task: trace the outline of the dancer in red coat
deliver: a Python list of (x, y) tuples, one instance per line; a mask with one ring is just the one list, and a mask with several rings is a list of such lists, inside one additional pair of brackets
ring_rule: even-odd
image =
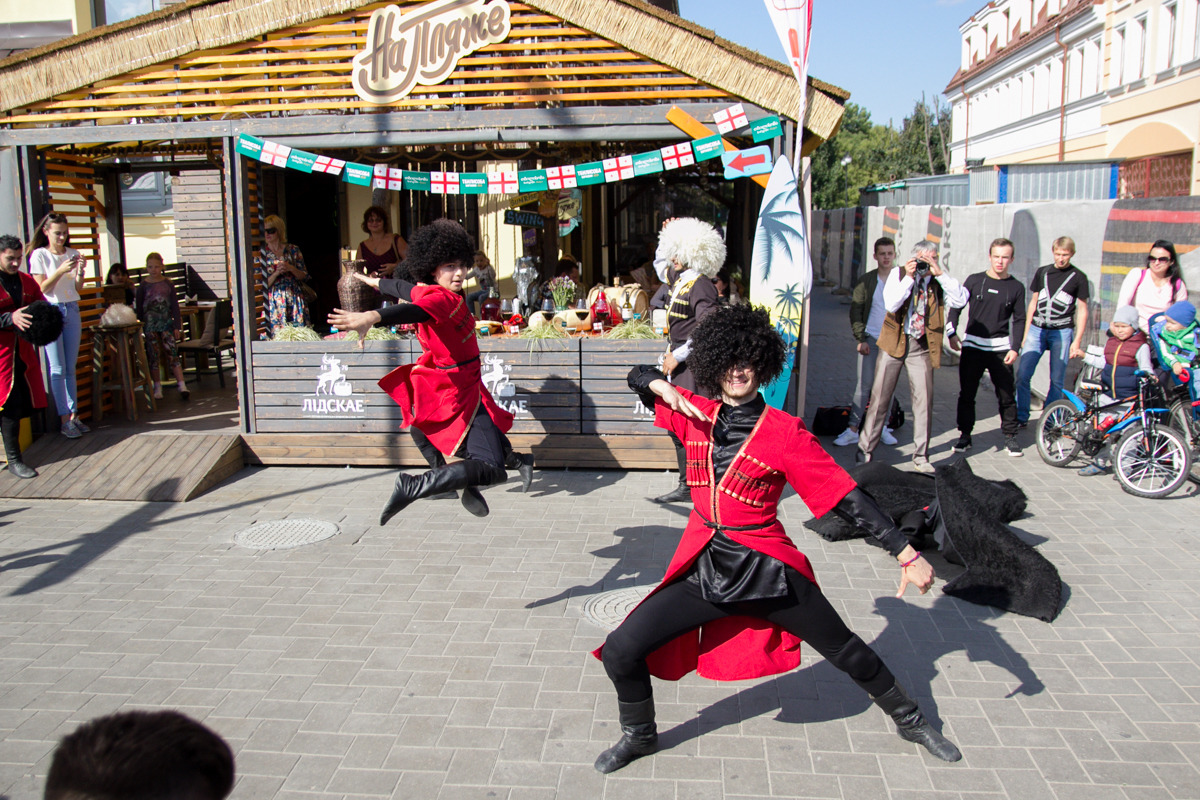
[(34, 478), (38, 473), (22, 461), (19, 443), (20, 420), (47, 405), (37, 348), (17, 333), (30, 327), (31, 319), (26, 310), (31, 303), (45, 299), (36, 281), (30, 276), (20, 271), (22, 244), (15, 236), (0, 236), (0, 426), (9, 472), (21, 478)]
[(790, 484), (817, 517), (834, 510), (870, 532), (902, 566), (899, 597), (911, 583), (923, 593), (933, 584), (934, 570), (844, 470), (838, 467), (798, 419), (767, 406), (757, 390), (780, 374), (785, 349), (765, 310), (733, 305), (713, 312), (693, 331), (689, 364), (697, 383), (721, 399), (713, 401), (670, 384), (659, 370), (641, 366), (630, 372), (629, 385), (656, 409), (656, 424), (674, 433), (685, 444), (693, 512), (663, 582), (631, 612), (597, 652), (617, 692), (623, 738), (598, 758), (594, 767), (606, 774), (658, 749), (650, 675), (674, 681), (693, 671), (718, 681), (752, 678), (785, 672), (799, 665), (801, 640), (851, 677), (896, 722), (899, 734), (947, 762), (961, 759), (958, 749), (931, 726), (876, 653), (848, 628), (819, 589), (807, 558), (796, 548), (775, 516), (785, 484)]
[[(441, 218), (417, 231), (410, 242), (404, 267), (416, 283), (400, 278), (355, 277), (406, 303), (357, 314), (337, 309), (327, 318), (332, 326), (358, 332), (361, 344), (373, 324), (417, 324), (417, 337), (424, 351), (417, 362), (396, 368), (378, 383), (400, 405), (404, 424), (412, 428), (413, 436), (432, 469), (420, 476), (399, 473), (391, 498), (380, 516), (381, 525), (415, 500), (461, 489), (463, 506), (475, 516), (486, 516), (490, 511), (478, 488), (504, 481), (506, 464), (519, 470), (526, 490), (532, 478), (532, 459), (514, 454), (506, 435), (514, 417), (496, 403), (482, 382), (480, 356), (473, 319), (459, 291), (475, 254), (469, 236), (459, 223)], [(444, 456), (458, 456), (463, 460), (447, 465)]]

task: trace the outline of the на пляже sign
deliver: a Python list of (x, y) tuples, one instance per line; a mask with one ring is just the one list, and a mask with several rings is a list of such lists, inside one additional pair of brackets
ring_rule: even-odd
[(510, 33), (511, 13), (507, 0), (436, 0), (405, 13), (392, 4), (375, 10), (369, 20), (367, 40), (363, 51), (353, 59), (352, 81), (356, 94), (366, 102), (381, 104), (392, 103), (409, 94), (417, 84), (432, 86), (441, 83), (452, 73), (460, 59), (486, 46), (504, 41)]

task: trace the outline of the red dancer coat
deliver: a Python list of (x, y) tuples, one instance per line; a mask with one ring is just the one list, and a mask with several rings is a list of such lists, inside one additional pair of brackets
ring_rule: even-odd
[(513, 416), (497, 404), (481, 381), (480, 355), (473, 319), (462, 297), (439, 285), (420, 284), (411, 291), (412, 301), (433, 319), (417, 324), (417, 337), (424, 351), (416, 363), (399, 366), (379, 381), (379, 386), (401, 406), (404, 427), (416, 425), (443, 454), (452, 455), (457, 452), (481, 403), (500, 431), (506, 433), (512, 426)]
[[(36, 347), (18, 335), (15, 329), (0, 331), (0, 409), (6, 402), (13, 388), (15, 357), (18, 353), (25, 366), (24, 377), (28, 387), (30, 399), (34, 408), (44, 408), (48, 404), (41, 375), (40, 363)], [(0, 313), (9, 313), (45, 298), (36, 281), (29, 274), (19, 273), (23, 297), (21, 306), (17, 306), (12, 296), (0, 286)]]
[[(767, 406), (718, 485), (714, 486), (712, 427), (722, 404), (677, 388), (680, 393), (710, 418), (702, 423), (670, 409), (660, 398), (656, 403), (656, 425), (674, 433), (684, 442), (687, 453), (686, 475), (694, 507), (681, 540), (661, 584), (650, 594), (683, 577), (714, 535), (704, 520), (731, 526), (763, 525), (759, 530), (746, 531), (724, 530), (726, 537), (783, 562), (817, 584), (808, 560), (795, 546), (775, 516), (785, 484), (791, 484), (815, 516), (823, 516), (857, 485), (831, 458), (797, 418)], [(677, 680), (692, 671), (713, 680), (741, 680), (792, 671), (800, 662), (800, 638), (759, 618), (734, 616), (716, 620), (679, 637), (647, 656), (650, 673), (663, 680)], [(602, 648), (593, 652), (599, 658)]]

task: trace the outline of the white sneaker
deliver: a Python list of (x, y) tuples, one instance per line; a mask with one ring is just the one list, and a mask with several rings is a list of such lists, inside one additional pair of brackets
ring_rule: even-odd
[(891, 446), (892, 445), (896, 445), (898, 441), (890, 428), (884, 427), (881, 433), (880, 440), (883, 444)]
[(833, 444), (840, 447), (847, 446), (858, 443), (859, 439), (858, 431), (848, 428), (840, 434), (834, 439)]
[(163, 399), (162, 389), (160, 384), (155, 384), (153, 387), (153, 395), (154, 399), (159, 400)]

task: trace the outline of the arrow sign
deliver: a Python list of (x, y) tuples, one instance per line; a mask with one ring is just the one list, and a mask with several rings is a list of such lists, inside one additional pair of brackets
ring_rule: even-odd
[(725, 152), (720, 155), (725, 169), (724, 177), (729, 180), (772, 172), (772, 163), (770, 147), (765, 145), (745, 150)]

